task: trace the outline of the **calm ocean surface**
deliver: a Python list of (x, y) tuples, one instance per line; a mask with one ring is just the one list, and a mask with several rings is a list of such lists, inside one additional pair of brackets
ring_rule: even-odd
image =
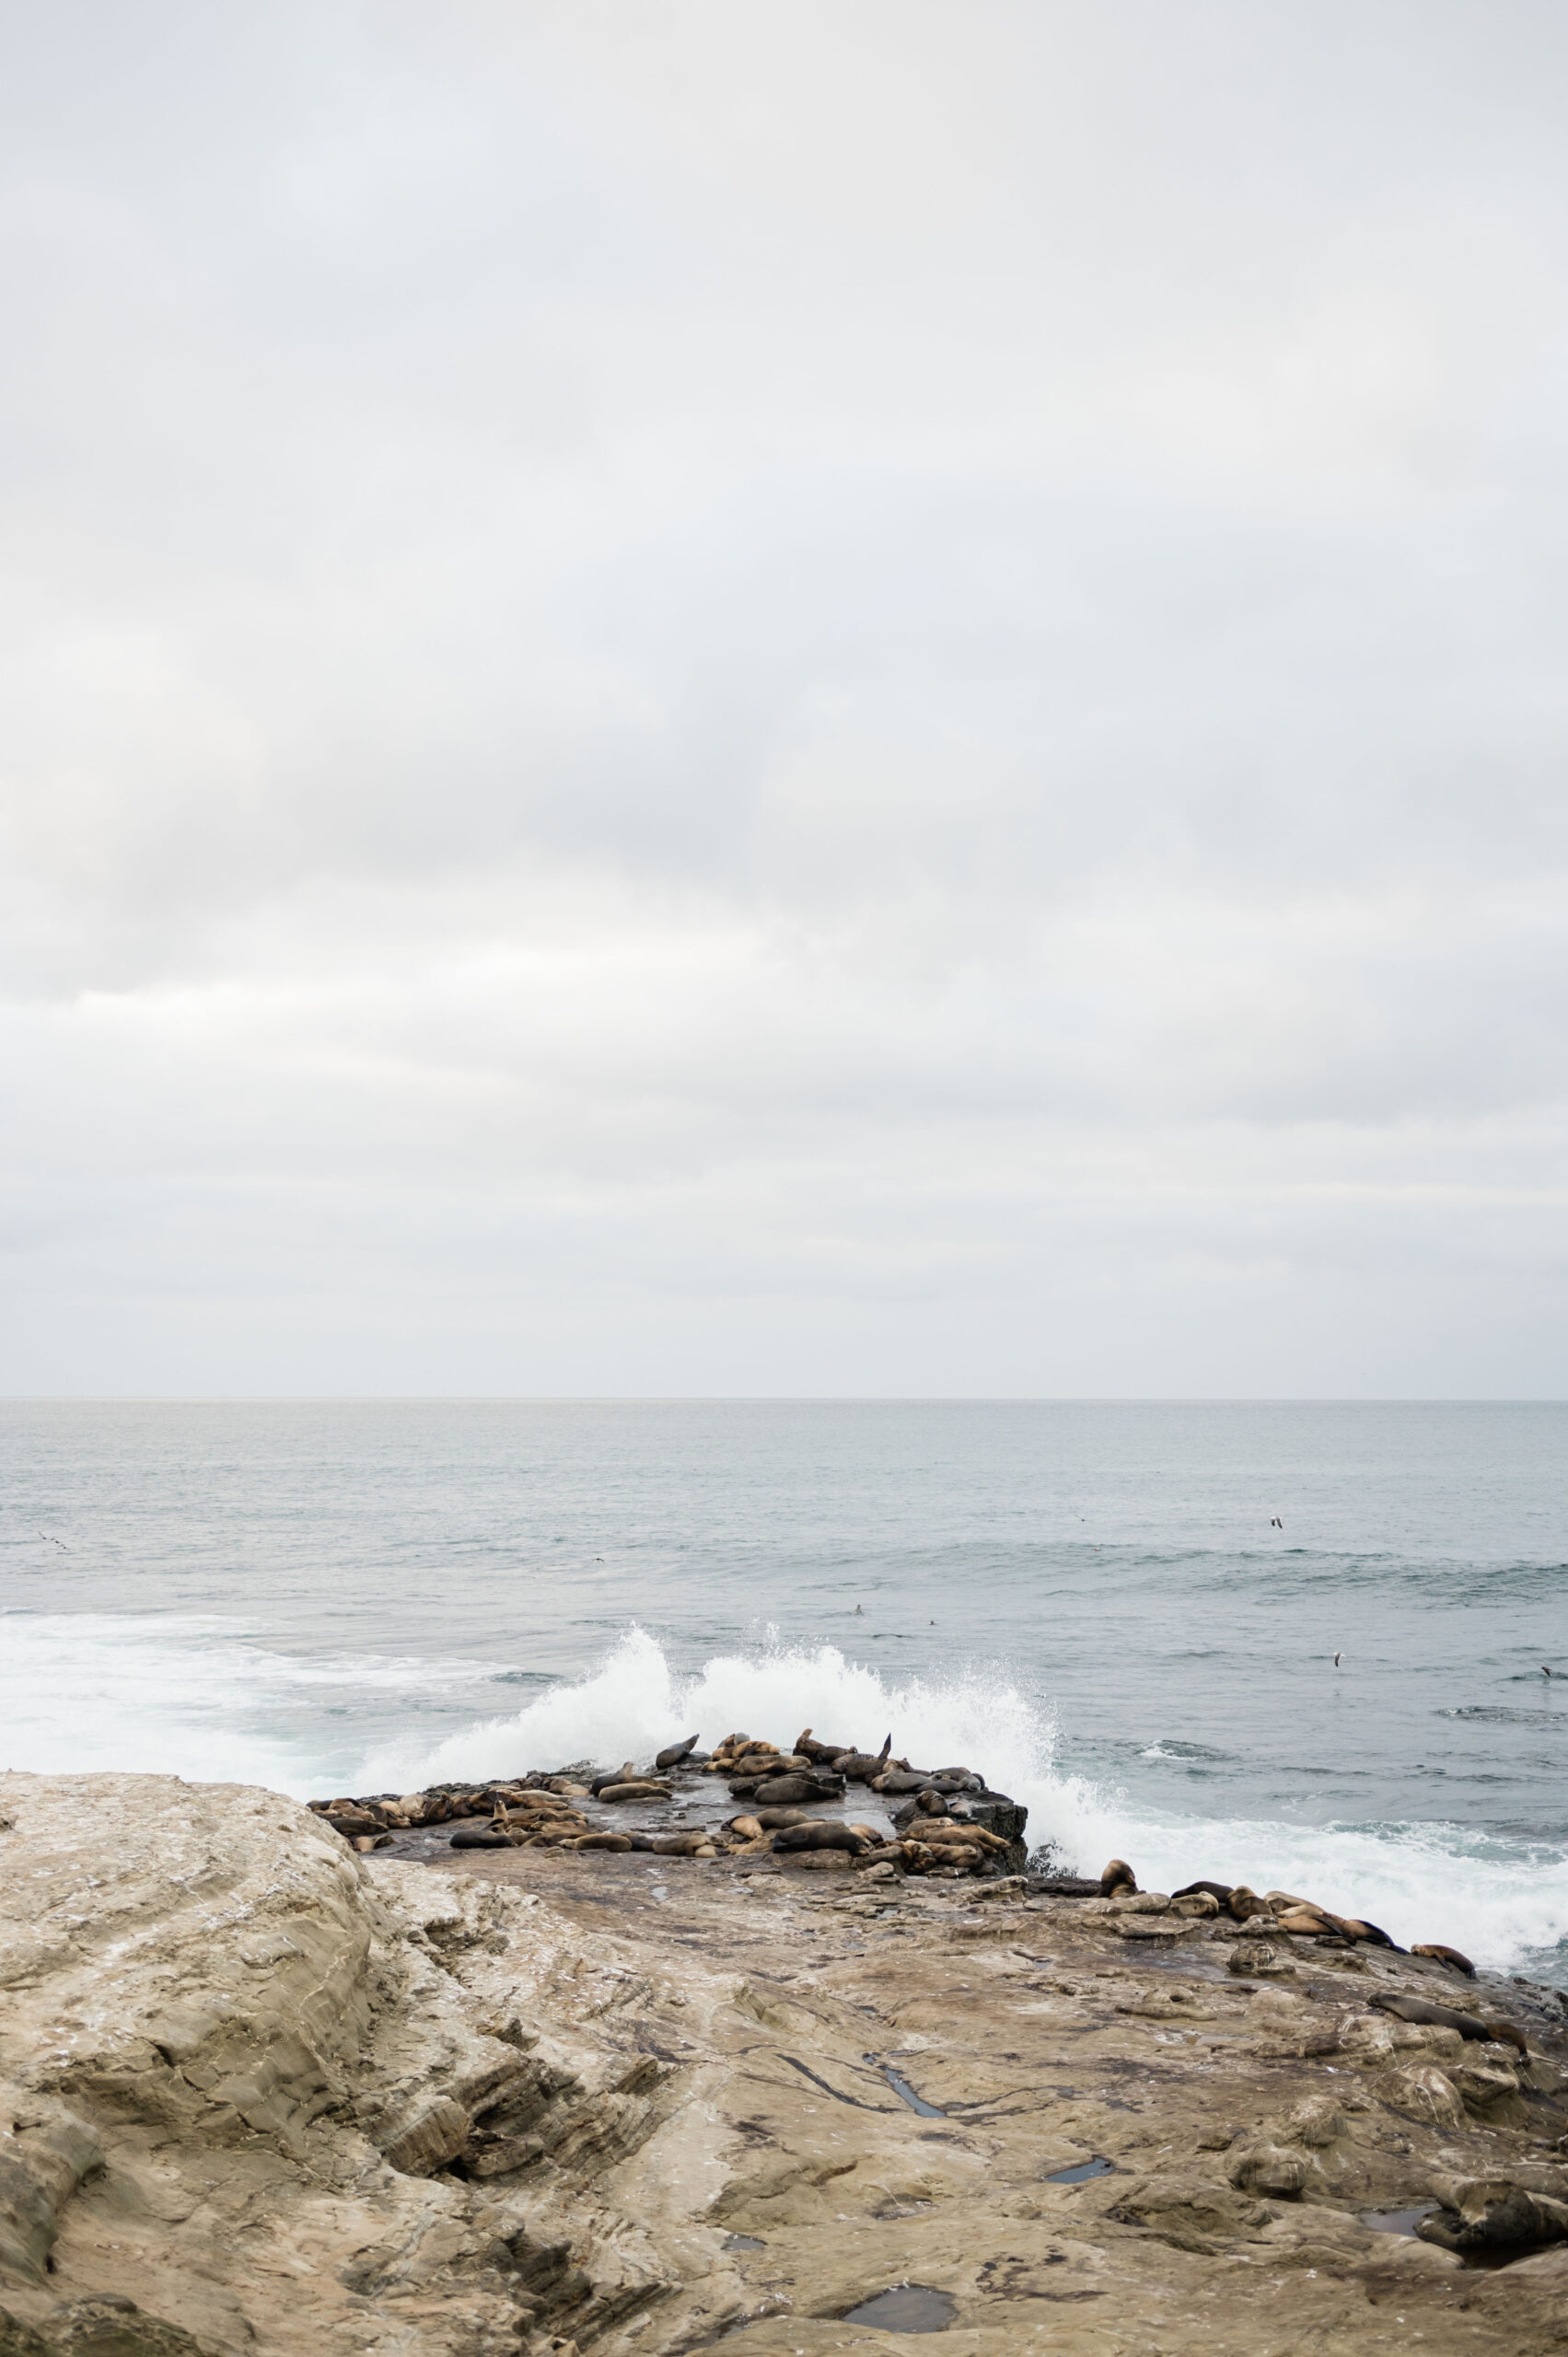
[(1210, 1874), (1308, 1891), (1411, 1939), (1450, 1939), (1483, 1961), (1568, 1982), (1568, 1405), (908, 1403), (10, 1403), (0, 1405), (0, 1766), (163, 1770), (323, 1794), (635, 1752), (696, 1728), (710, 1741), (736, 1725), (787, 1742), (801, 1728), (978, 1766), (1031, 1806), (1031, 1835), (1086, 1870), (1120, 1852), (1152, 1887)]

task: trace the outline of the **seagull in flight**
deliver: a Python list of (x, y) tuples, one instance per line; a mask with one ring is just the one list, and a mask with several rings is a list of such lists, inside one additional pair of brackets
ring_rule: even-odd
[(1336, 1652), (1333, 1659), (1336, 1669), (1340, 1667), (1342, 1660), (1342, 1655), (1341, 1652)]

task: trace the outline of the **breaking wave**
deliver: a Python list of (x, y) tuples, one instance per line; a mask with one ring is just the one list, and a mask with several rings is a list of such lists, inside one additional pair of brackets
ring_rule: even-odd
[(384, 1789), (647, 1755), (695, 1731), (707, 1746), (735, 1729), (788, 1743), (807, 1724), (821, 1737), (877, 1746), (890, 1731), (894, 1750), (925, 1765), (968, 1764), (1028, 1806), (1030, 1843), (1050, 1850), (1058, 1870), (1096, 1873), (1112, 1854), (1129, 1859), (1145, 1888), (1168, 1889), (1203, 1875), (1305, 1892), (1340, 1911), (1376, 1922), (1402, 1944), (1434, 1938), (1458, 1945), (1490, 1968), (1529, 1968), (1568, 1985), (1568, 1856), (1541, 1843), (1514, 1842), (1445, 1822), (1302, 1823), (1179, 1815), (1130, 1805), (1123, 1794), (1060, 1770), (1056, 1720), (1047, 1700), (1001, 1675), (966, 1668), (943, 1684), (884, 1675), (829, 1644), (716, 1655), (691, 1676), (678, 1674), (656, 1638), (633, 1629), (589, 1673), (541, 1694), (513, 1715), (482, 1721), (432, 1747), (385, 1746), (366, 1759), (358, 1790)]

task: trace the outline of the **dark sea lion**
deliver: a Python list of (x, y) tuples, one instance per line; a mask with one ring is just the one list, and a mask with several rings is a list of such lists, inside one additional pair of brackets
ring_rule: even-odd
[(637, 1772), (633, 1762), (628, 1759), (616, 1771), (596, 1773), (589, 1781), (588, 1791), (597, 1797), (602, 1787), (612, 1784), (629, 1782), (636, 1780)]
[(819, 1820), (784, 1829), (774, 1834), (772, 1845), (775, 1852), (804, 1851), (843, 1851), (856, 1856), (870, 1846), (864, 1837), (847, 1825)]
[(1407, 2022), (1456, 2029), (1466, 2040), (1507, 2043), (1527, 2056), (1527, 2044), (1522, 2033), (1512, 2023), (1484, 2019), (1462, 2011), (1404, 1995), (1377, 1992), (1369, 1997), (1368, 2003)]
[(1173, 1899), (1205, 1893), (1214, 1898), (1222, 1908), (1227, 1907), (1233, 1887), (1221, 1884), (1216, 1881), (1204, 1879), (1193, 1882), (1172, 1893)]
[(1435, 1960), (1454, 1968), (1469, 1978), (1473, 1979), (1477, 1970), (1473, 1963), (1459, 1951), (1443, 1944), (1419, 1944), (1412, 1946), (1410, 1952), (1412, 1956)]
[(788, 1806), (842, 1797), (843, 1788), (840, 1782), (815, 1771), (796, 1771), (765, 1777), (756, 1782), (746, 1796), (757, 1806)]
[(918, 1792), (925, 1788), (930, 1782), (929, 1773), (900, 1769), (890, 1769), (868, 1780), (872, 1789), (880, 1794), (901, 1795)]
[(655, 1764), (658, 1770), (667, 1770), (682, 1762), (695, 1748), (699, 1740), (699, 1735), (694, 1735), (682, 1743), (664, 1748), (656, 1754)]
[(1099, 1887), (1101, 1896), (1109, 1897), (1120, 1891), (1136, 1893), (1138, 1886), (1132, 1869), (1123, 1860), (1113, 1859), (1106, 1866), (1100, 1878)]
[(459, 1830), (449, 1837), (449, 1846), (459, 1850), (480, 1849), (489, 1850), (513, 1846), (512, 1836), (506, 1832), (486, 1827), (482, 1829)]
[(1347, 1937), (1354, 1941), (1387, 1948), (1397, 1954), (1405, 1954), (1384, 1930), (1361, 1919), (1346, 1919), (1330, 1916), (1326, 1919)]

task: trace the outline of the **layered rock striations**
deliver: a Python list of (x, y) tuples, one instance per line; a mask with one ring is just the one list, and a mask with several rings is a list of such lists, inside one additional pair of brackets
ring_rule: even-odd
[(1079, 2357), (1229, 2348), (1258, 2357), (1400, 2345), (1493, 2357), (1568, 2348), (1568, 2023), (1551, 1992), (1465, 1978), (1439, 1961), (1224, 1920), (1028, 1884), (807, 1873), (787, 1851), (738, 1864), (672, 1854), (522, 1848), (456, 1852), (441, 1869), (354, 1849), (317, 1815), (267, 1793), (156, 1777), (6, 1778), (0, 1797), (0, 2357), (371, 2351), (401, 2357), (683, 2352), (723, 2340), (740, 2357), (899, 2347), (912, 2318), (968, 2357), (1031, 2349)]

